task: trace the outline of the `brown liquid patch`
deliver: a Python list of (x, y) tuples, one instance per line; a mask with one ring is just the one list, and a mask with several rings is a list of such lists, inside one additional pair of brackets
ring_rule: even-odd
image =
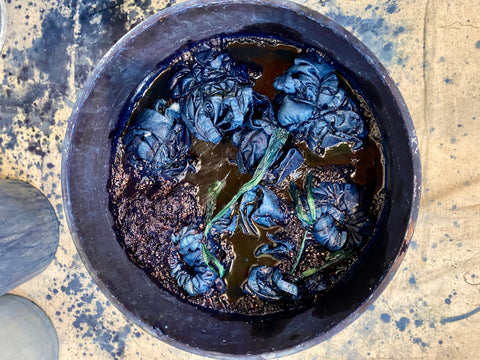
[(226, 278), (228, 299), (232, 302), (236, 301), (244, 295), (242, 288), (243, 283), (246, 281), (250, 267), (254, 265), (274, 266), (279, 262), (272, 257), (264, 255), (256, 258), (255, 253), (256, 249), (261, 245), (268, 242), (270, 243), (266, 235), (267, 231), (260, 229), (260, 238), (253, 234), (251, 235), (244, 235), (241, 230), (238, 230), (227, 240), (233, 245), (235, 257), (228, 275)]
[(368, 186), (373, 190), (372, 197), (374, 197), (383, 187), (383, 170), (382, 161), (383, 157), (378, 144), (369, 137), (365, 143), (364, 147), (353, 154), (353, 161), (355, 164), (355, 170), (351, 177), (352, 181), (362, 186)]
[(227, 47), (237, 63), (252, 63), (262, 67), (262, 75), (256, 81), (253, 90), (266, 96), (273, 100), (275, 96), (276, 91), (273, 85), (274, 80), (285, 72), (293, 63), (295, 58), (299, 53), (299, 49), (293, 46), (282, 44), (276, 44), (244, 42), (233, 42)]
[(322, 157), (309, 150), (305, 142), (301, 142), (299, 146), (306, 163), (309, 167), (324, 167), (332, 165), (348, 165), (350, 164), (354, 166), (354, 171), (351, 175), (351, 180), (359, 185), (372, 187), (373, 192), (372, 197), (376, 195), (383, 187), (383, 177), (382, 154), (378, 144), (372, 139), (369, 136), (366, 140), (362, 149), (352, 152), (349, 144), (344, 144), (328, 149)]

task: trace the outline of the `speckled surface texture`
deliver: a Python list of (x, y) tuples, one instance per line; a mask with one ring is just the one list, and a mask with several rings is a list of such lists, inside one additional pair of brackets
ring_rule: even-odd
[[(379, 299), (350, 326), (326, 342), (284, 359), (413, 359), (478, 358), (477, 342), (480, 326), (480, 246), (478, 241), (480, 204), (480, 179), (475, 147), (480, 131), (480, 5), (477, 1), (381, 0), (297, 1), (332, 18), (363, 41), (380, 59), (398, 85), (410, 110), (418, 135), (422, 157), (423, 187), (421, 210), (413, 240), (398, 273)], [(49, 315), (57, 331), (60, 345), (60, 359), (200, 359), (157, 340), (129, 321), (98, 290), (81, 262), (68, 232), (62, 209), (60, 184), (61, 150), (67, 122), (74, 103), (88, 75), (102, 56), (122, 35), (145, 18), (175, 2), (155, 0), (95, 1), (55, 0), (37, 2), (6, 0), (8, 23), (5, 46), (1, 52), (0, 73), (2, 80), (0, 91), (0, 176), (18, 178), (38, 187), (51, 201), (61, 222), (60, 244), (55, 259), (43, 273), (13, 291), (34, 301)]]

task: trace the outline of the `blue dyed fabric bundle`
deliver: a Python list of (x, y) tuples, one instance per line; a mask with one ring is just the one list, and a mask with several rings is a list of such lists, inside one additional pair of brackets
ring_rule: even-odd
[(295, 135), (300, 140), (305, 140), (311, 150), (322, 155), (325, 149), (344, 143), (351, 143), (353, 151), (361, 148), (363, 144), (362, 140), (368, 135), (362, 118), (358, 115), (355, 105), (340, 86), (333, 67), (317, 54), (313, 52), (309, 52), (295, 59), (294, 65), (289, 68), (284, 74), (274, 80), (274, 88), (280, 92), (278, 99), (280, 106), (277, 117), (280, 124)]
[(235, 232), (238, 222), (238, 215), (232, 216), (233, 208), (232, 206), (223, 216), (213, 223), (213, 224), (209, 233), (211, 236), (220, 235), (225, 232), (232, 234)]
[(291, 242), (279, 240), (277, 236), (272, 236), (272, 234), (267, 234), (267, 235), (271, 241), (275, 242), (275, 246), (271, 246), (267, 243), (260, 246), (255, 252), (255, 256), (260, 257), (258, 256), (265, 255), (269, 255), (279, 260), (285, 260), (289, 258), (288, 253), (293, 250), (295, 246)]
[(289, 214), (285, 207), (272, 191), (265, 187), (261, 186), (255, 186), (252, 190), (248, 191), (242, 196), (239, 207), (240, 217), (240, 226), (245, 234), (253, 233), (259, 235), (258, 229), (254, 224), (267, 228), (275, 226), (285, 226), (287, 223), (289, 218)]
[(265, 300), (280, 300), (286, 297), (291, 297), (296, 298), (298, 295), (298, 288), (295, 284), (285, 281), (279, 267), (255, 266), (250, 269), (247, 281), (243, 287), (243, 291), (248, 294), (257, 296)]
[(342, 248), (348, 239), (352, 245), (362, 246), (366, 237), (372, 235), (372, 223), (369, 217), (365, 213), (361, 205), (360, 193), (357, 186), (353, 184), (325, 183), (321, 183), (318, 187), (313, 189), (314, 196), (316, 205), (319, 210), (317, 216), (317, 221), (313, 229), (314, 238), (319, 242), (331, 250), (338, 250)]
[(314, 239), (332, 251), (340, 250), (346, 244), (347, 240), (353, 245), (362, 246), (366, 237), (372, 234), (372, 223), (361, 207), (360, 203), (360, 194), (358, 188), (353, 184), (345, 184), (324, 182), (311, 190), (311, 197), (314, 203), (314, 216), (312, 213), (313, 208), (309, 202), (308, 195), (302, 194), (303, 195), (291, 194), (294, 198), (300, 196), (300, 200), (303, 205), (303, 210), (297, 207), (297, 217), (299, 210), (305, 212), (307, 220), (305, 220), (305, 215), (299, 216), (305, 226), (311, 229)]
[(146, 176), (161, 176), (165, 178), (173, 178), (181, 174), (187, 169), (192, 169), (187, 155), (191, 147), (191, 139), (190, 134), (181, 120), (177, 103), (165, 109), (163, 100), (159, 100), (156, 105), (156, 110), (150, 109), (146, 109), (139, 114), (128, 128), (124, 138), (124, 142), (128, 161), (130, 165), (139, 170)]
[(241, 129), (236, 131), (232, 137), (232, 144), (236, 146), (238, 149), (236, 156), (236, 161), (238, 168), (241, 173), (246, 173), (255, 168), (260, 160), (265, 154), (268, 144), (270, 136), (262, 129)]
[(209, 267), (204, 260), (202, 250), (202, 240), (203, 236), (201, 232), (185, 227), (178, 236), (172, 235), (171, 239), (173, 243), (178, 244), (178, 254), (175, 250), (172, 254), (170, 264), (171, 272), (171, 276), (175, 278), (178, 285), (182, 288), (191, 296), (207, 293), (215, 288), (215, 283), (218, 277)]
[[(236, 161), (238, 168), (241, 173), (245, 173), (250, 172), (254, 169), (266, 152), (270, 136), (267, 132), (262, 129), (242, 129), (236, 131), (232, 137), (232, 142), (238, 149), (236, 157)], [(291, 148), (287, 153), (279, 153), (275, 162), (269, 169), (264, 176), (262, 180), (270, 184), (279, 184), (287, 178), (292, 173), (302, 165), (304, 161), (302, 154), (296, 148)]]
[(277, 160), (265, 175), (263, 181), (268, 184), (277, 185), (281, 183), (291, 174), (296, 170), (304, 163), (304, 159), (302, 154), (295, 148), (291, 148), (285, 153), (280, 155)]
[(220, 142), (225, 134), (242, 126), (246, 115), (251, 109), (253, 102), (253, 92), (247, 69), (243, 66), (236, 65), (228, 54), (209, 49), (197, 53), (193, 60), (193, 64), (182, 63), (177, 67), (177, 71), (172, 81), (173, 98), (179, 102), (182, 119), (193, 135), (200, 140), (212, 142), (216, 144)]
[(252, 102), (250, 111), (246, 115), (242, 127), (235, 131), (231, 138), (232, 144), (239, 149), (236, 156), (236, 161), (238, 168), (241, 173), (246, 173), (253, 170), (264, 155), (268, 146), (269, 140), (274, 130), (279, 126), (274, 116), (273, 108), (271, 102), (266, 96), (253, 92), (252, 95)]

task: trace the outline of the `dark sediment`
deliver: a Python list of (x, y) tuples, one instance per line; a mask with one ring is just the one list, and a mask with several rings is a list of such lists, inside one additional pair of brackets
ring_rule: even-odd
[[(120, 142), (112, 169), (112, 174), (110, 187), (111, 209), (114, 216), (118, 238), (131, 260), (145, 271), (159, 286), (196, 306), (216, 311), (240, 315), (262, 315), (297, 309), (306, 306), (336, 283), (357, 259), (361, 251), (356, 251), (349, 257), (339, 261), (308, 278), (303, 278), (302, 273), (310, 269), (323, 267), (328, 260), (329, 251), (315, 241), (311, 236), (307, 237), (301, 260), (294, 272), (290, 274), (300, 247), (305, 231), (299, 220), (294, 214), (293, 206), (288, 210), (292, 215), (288, 224), (275, 233), (283, 238), (294, 239), (295, 247), (286, 255), (287, 259), (279, 261), (267, 256), (254, 257), (255, 248), (266, 242), (272, 244), (264, 234), (245, 250), (247, 255), (240, 255), (241, 251), (235, 250), (239, 243), (225, 235), (220, 236), (219, 246), (222, 250), (219, 257), (223, 263), (230, 264), (235, 260), (242, 264), (248, 256), (248, 263), (242, 265), (244, 270), (234, 270), (235, 266), (228, 270), (237, 274), (236, 289), (220, 293), (217, 289), (208, 294), (190, 297), (178, 286), (175, 279), (170, 275), (169, 258), (174, 245), (171, 240), (172, 234), (177, 234), (187, 225), (203, 230), (204, 224), (204, 205), (198, 192), (212, 182), (212, 170), (205, 169), (209, 176), (200, 176), (196, 185), (191, 182), (191, 175), (179, 182), (168, 181), (162, 178), (154, 179), (144, 178), (125, 161), (122, 145)], [(246, 277), (249, 267), (256, 264), (271, 265), (277, 264), (281, 270), (286, 281), (294, 282), (304, 289), (303, 297), (298, 301), (287, 299), (280, 301), (265, 301), (255, 296), (241, 294), (240, 285)], [(347, 164), (341, 165), (333, 164), (312, 168), (306, 165), (298, 170), (299, 186), (303, 187), (303, 175), (311, 171), (314, 177), (313, 184), (321, 182), (347, 182), (360, 162), (351, 161), (351, 155)], [(238, 189), (242, 175), (233, 173), (236, 168), (229, 163), (227, 158), (223, 161), (228, 170), (217, 170), (218, 179), (225, 173), (238, 180), (225, 188), (225, 200)], [(193, 148), (202, 149), (210, 157), (230, 153), (221, 147), (205, 149), (205, 142)], [(281, 199), (289, 200), (287, 180), (281, 186), (269, 188)], [(238, 231), (236, 235), (241, 240), (247, 236)], [(306, 286), (309, 280), (314, 283), (313, 290), (309, 290), (313, 286)], [(219, 198), (218, 204), (227, 202)]]

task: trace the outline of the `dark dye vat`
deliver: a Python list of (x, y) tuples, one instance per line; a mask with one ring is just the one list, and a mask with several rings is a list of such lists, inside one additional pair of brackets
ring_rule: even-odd
[[(225, 269), (225, 274), (211, 284), (211, 289), (200, 294), (191, 295), (181, 285), (178, 277), (173, 276), (173, 269), (180, 247), (172, 239), (187, 228), (196, 229), (199, 235), (205, 230), (209, 191), (216, 181), (223, 181), (224, 186), (215, 199), (215, 214), (225, 207), (236, 193), (252, 178), (252, 172), (241, 173), (236, 163), (237, 146), (232, 145), (232, 132), (225, 132), (221, 141), (217, 144), (192, 137), (192, 144), (187, 156), (193, 169), (174, 179), (145, 175), (145, 169), (137, 169), (128, 161), (122, 136), (117, 141), (109, 186), (110, 208), (114, 217), (117, 237), (131, 260), (148, 274), (157, 284), (185, 301), (202, 308), (237, 315), (270, 315), (303, 308), (333, 289), (354, 267), (368, 243), (368, 237), (356, 246), (349, 243), (338, 249), (318, 242), (313, 234), (320, 220), (325, 222), (324, 232), (340, 226), (346, 221), (335, 206), (322, 203), (319, 209), (325, 212), (324, 219), (312, 219), (313, 208), (308, 204), (310, 193), (309, 186), (318, 191), (320, 197), (332, 191), (333, 197), (348, 197), (348, 188), (358, 188), (361, 193), (360, 204), (369, 220), (372, 234), (380, 217), (384, 202), (384, 163), (382, 141), (376, 122), (361, 94), (350, 86), (348, 80), (336, 71), (340, 87), (351, 100), (369, 132), (360, 149), (352, 149), (351, 144), (343, 143), (328, 148), (321, 154), (314, 152), (306, 141), (299, 140), (290, 134), (283, 150), (296, 149), (303, 157), (303, 163), (278, 184), (261, 183), (264, 199), (267, 189), (287, 208), (288, 222), (280, 226), (263, 227), (255, 223), (249, 234), (236, 225), (236, 231), (220, 233), (209, 249)], [(307, 51), (272, 39), (233, 38), (212, 40), (205, 46), (230, 54), (235, 63), (245, 66), (254, 91), (267, 97), (272, 103), (275, 115), (281, 105), (277, 100), (278, 92), (272, 83), (292, 66), (296, 58)], [(145, 109), (151, 109), (159, 98), (166, 99), (167, 106), (173, 103), (171, 85), (178, 64), (185, 60), (190, 61), (204, 44), (200, 44), (180, 54), (161, 66), (159, 75), (141, 85), (123, 116), (130, 118), (124, 130), (126, 135), (138, 115)], [(281, 281), (272, 285), (277, 291), (270, 300), (262, 291), (262, 286), (273, 281), (278, 274), (282, 274)], [(249, 276), (257, 268), (263, 271), (249, 287), (260, 286), (260, 294), (248, 293)], [(295, 203), (294, 188), (304, 194), (303, 211)], [(197, 270), (180, 258), (181, 264), (193, 277)], [(237, 216), (241, 219), (241, 205), (233, 208), (231, 217)], [(311, 218), (304, 220), (301, 213), (306, 211)], [(270, 251), (258, 254), (263, 245)], [(274, 252), (286, 243), (284, 252)], [(210, 265), (211, 270), (220, 272), (218, 267)], [(203, 245), (208, 243), (204, 234)]]
[[(147, 20), (120, 40), (99, 63), (80, 95), (71, 116), (64, 144), (62, 167), (62, 185), (65, 214), (73, 240), (88, 271), (109, 300), (132, 321), (160, 339), (181, 349), (204, 356), (229, 359), (233, 356), (252, 355), (259, 358), (279, 357), (303, 350), (329, 338), (347, 326), (366, 310), (386, 287), (400, 266), (411, 239), (419, 208), (421, 177), (418, 144), (407, 107), (393, 81), (375, 56), (357, 39), (333, 21), (298, 4), (281, 0), (260, 1), (242, 0), (198, 1), (174, 5)], [(269, 308), (263, 305), (256, 313), (269, 315), (237, 318), (227, 297), (186, 296), (183, 289), (173, 294), (165, 289), (178, 287), (176, 279), (172, 278), (168, 259), (172, 249), (178, 249), (180, 243), (172, 241), (171, 229), (180, 221), (192, 226), (203, 226), (205, 210), (200, 204), (202, 198), (195, 184), (185, 182), (176, 188), (169, 180), (155, 181), (136, 178), (134, 169), (122, 167), (120, 155), (115, 165), (120, 171), (112, 177), (112, 154), (122, 154), (122, 144), (116, 151), (119, 134), (133, 126), (138, 117), (131, 116), (136, 105), (140, 111), (153, 79), (186, 49), (205, 40), (223, 36), (248, 38), (252, 35), (274, 38), (302, 49), (313, 48), (338, 61), (334, 63), (338, 76), (342, 75), (358, 94), (351, 97), (367, 120), (370, 107), (376, 124), (368, 124), (370, 137), (386, 161), (372, 154), (365, 153), (382, 165), (382, 178), (362, 187), (379, 187), (378, 195), (366, 196), (373, 221), (380, 208), (381, 215), (373, 235), (365, 246), (360, 248), (358, 261), (343, 249), (332, 254), (322, 245), (309, 239), (297, 271), (304, 261), (315, 268), (308, 273), (330, 280), (326, 290), (321, 290), (321, 283), (317, 281), (317, 297), (310, 306), (292, 312), (303, 306), (297, 302), (269, 301)], [(326, 192), (318, 180), (343, 179), (351, 186), (361, 170), (352, 163), (348, 165), (326, 165), (314, 174), (313, 188)], [(131, 217), (118, 217), (107, 189), (125, 190), (125, 197), (118, 197), (118, 209), (138, 209)], [(214, 255), (226, 263), (232, 244), (227, 237), (214, 245), (224, 249), (224, 254), (212, 247)], [(260, 304), (249, 295), (238, 299), (253, 308)], [(305, 179), (294, 179), (302, 199), (305, 194)], [(290, 224), (304, 228), (296, 213)], [(118, 241), (123, 232), (128, 235), (123, 249)], [(286, 282), (291, 269), (280, 269)], [(145, 237), (131, 237), (138, 229)], [(195, 240), (195, 232), (184, 237)], [(118, 219), (124, 222), (124, 228), (118, 227)], [(180, 225), (173, 239), (184, 229)], [(226, 311), (204, 311), (222, 308)], [(178, 146), (180, 154), (186, 148)], [(363, 145), (370, 141), (364, 137)]]

